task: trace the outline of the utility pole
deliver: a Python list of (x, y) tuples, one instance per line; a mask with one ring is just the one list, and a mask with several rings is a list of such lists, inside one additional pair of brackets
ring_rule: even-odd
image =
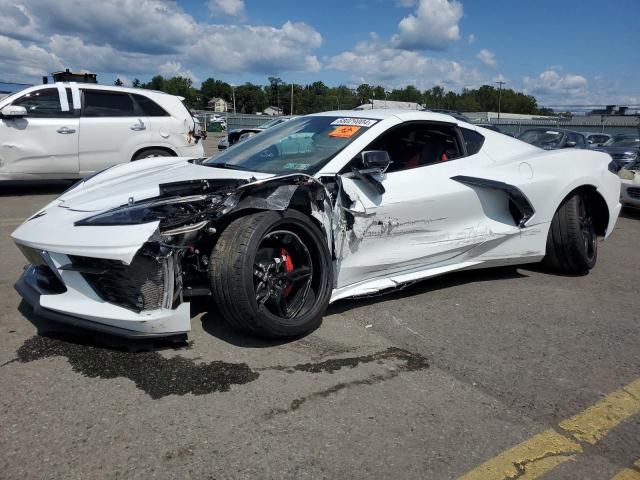
[(234, 115), (236, 112), (236, 104), (235, 89), (235, 85), (232, 85), (232, 89), (233, 105), (233, 109)]
[(294, 105), (293, 101), (294, 89), (294, 85), (292, 82), (291, 87), (291, 94), (290, 111), (290, 115), (293, 116), (293, 114), (294, 108), (293, 110)]
[(498, 120), (500, 120), (501, 108), (501, 98), (502, 86), (507, 82), (501, 81), (496, 81), (495, 83), (499, 85), (499, 93), (498, 112)]

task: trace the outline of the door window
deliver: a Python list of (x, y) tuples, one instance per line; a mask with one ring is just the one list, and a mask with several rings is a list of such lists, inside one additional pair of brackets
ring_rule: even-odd
[(160, 106), (155, 102), (146, 96), (137, 94), (132, 94), (140, 110), (142, 115), (150, 117), (169, 116), (169, 114)]
[(44, 118), (67, 118), (75, 116), (72, 105), (73, 105), (72, 97), (70, 89), (65, 89), (70, 109), (67, 111), (62, 111), (60, 102), (59, 93), (57, 88), (47, 88), (28, 93), (16, 100), (12, 102), (12, 105), (21, 106), (27, 110), (27, 117)]
[(130, 95), (125, 93), (91, 90), (84, 89), (84, 94), (83, 117), (132, 117), (136, 115), (134, 103)]
[(383, 150), (388, 152), (393, 163), (389, 166), (388, 172), (398, 171), (435, 164), (459, 158), (464, 155), (456, 129), (450, 126), (430, 123), (411, 123), (393, 129), (383, 134), (364, 150)]

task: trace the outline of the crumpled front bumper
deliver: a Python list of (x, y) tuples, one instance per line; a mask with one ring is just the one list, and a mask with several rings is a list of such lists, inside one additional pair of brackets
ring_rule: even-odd
[(65, 276), (76, 276), (65, 283), (66, 291), (61, 293), (59, 289), (51, 283), (51, 279), (44, 275), (35, 265), (29, 265), (15, 284), (15, 289), (32, 308), (35, 314), (41, 318), (81, 328), (127, 338), (150, 338), (165, 337), (183, 334), (190, 330), (190, 303), (182, 303), (175, 309), (165, 308), (137, 313), (104, 301), (95, 294), (77, 272), (65, 272)]

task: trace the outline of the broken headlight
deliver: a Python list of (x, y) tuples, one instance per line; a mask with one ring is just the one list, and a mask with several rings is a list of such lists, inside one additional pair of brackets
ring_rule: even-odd
[(160, 231), (167, 230), (186, 225), (200, 222), (211, 217), (211, 214), (222, 208), (227, 195), (193, 195), (181, 197), (173, 197), (128, 204), (75, 222), (75, 226), (99, 226), (136, 225), (159, 221)]

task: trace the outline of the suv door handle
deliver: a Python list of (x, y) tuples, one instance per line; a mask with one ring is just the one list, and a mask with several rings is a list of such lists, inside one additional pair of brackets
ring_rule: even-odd
[(137, 123), (131, 126), (130, 127), (131, 130), (138, 131), (146, 130), (146, 127), (144, 123), (140, 118)]
[(64, 134), (72, 134), (76, 132), (76, 130), (75, 129), (71, 129), (67, 127), (62, 127), (57, 130), (57, 133)]

